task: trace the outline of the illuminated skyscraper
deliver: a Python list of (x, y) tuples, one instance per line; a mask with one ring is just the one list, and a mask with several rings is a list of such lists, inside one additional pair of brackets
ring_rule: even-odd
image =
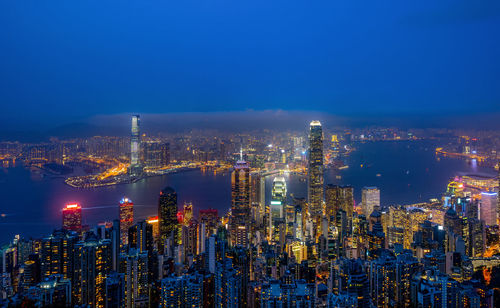
[(156, 168), (165, 166), (169, 164), (170, 157), (169, 148), (169, 143), (162, 143), (158, 141), (148, 141), (146, 142), (142, 142), (143, 157), (142, 161), (145, 167), (154, 167)]
[(160, 237), (159, 244), (159, 253), (163, 254), (166, 242), (170, 238), (172, 244), (177, 242), (178, 237), (177, 233), (178, 229), (177, 208), (177, 194), (174, 189), (170, 187), (166, 187), (160, 192), (158, 209), (159, 227), (159, 233)]
[(132, 115), (131, 138), (131, 143), (130, 170), (132, 174), (136, 174), (139, 171), (140, 167), (140, 162), (139, 158), (140, 150), (140, 124), (139, 115), (134, 115), (133, 117)]
[(354, 206), (353, 191), (353, 186), (341, 186), (328, 184), (326, 188), (325, 193), (326, 215), (328, 219), (334, 218), (334, 222), (335, 221), (338, 211), (343, 210), (349, 225), (351, 225), (352, 219), (352, 215)]
[(496, 210), (497, 202), (497, 192), (481, 192), (480, 211), (480, 219), (485, 221), (486, 225), (491, 226), (496, 225), (497, 221), (497, 208)]
[(313, 121), (310, 124), (309, 145), (308, 192), (308, 202), (309, 204), (308, 209), (311, 216), (319, 226), (318, 222), (322, 215), (323, 191), (323, 136), (321, 123), (318, 121)]
[(284, 209), (286, 198), (287, 191), (285, 177), (275, 177), (273, 181), (272, 191), (271, 204), (270, 208), (271, 212), (271, 218), (284, 218)]
[(71, 231), (80, 232), (82, 228), (82, 211), (81, 206), (75, 203), (71, 203), (73, 204), (67, 204), (65, 208), (64, 207), (62, 216), (63, 220), (63, 229), (69, 230)]
[(111, 240), (108, 239), (100, 240), (91, 232), (86, 239), (75, 245), (74, 258), (74, 286), (73, 290), (75, 299), (74, 302), (75, 305), (88, 305), (92, 307), (104, 307), (106, 298), (106, 289), (105, 278), (112, 268), (112, 249)]
[(217, 228), (218, 224), (218, 211), (215, 209), (207, 209), (205, 210), (200, 210), (199, 213), (200, 224), (204, 224), (205, 226), (205, 234), (207, 238), (216, 233)]
[(158, 216), (149, 216), (146, 221), (147, 221), (148, 225), (149, 223), (152, 227), (153, 233), (153, 237), (155, 241), (157, 241), (159, 237), (159, 221)]
[(130, 249), (128, 254), (121, 254), (121, 264), (122, 272), (125, 273), (125, 295), (126, 307), (149, 307), (149, 285), (148, 287), (149, 278), (148, 253), (146, 252), (141, 253), (136, 249)]
[(265, 176), (258, 172), (252, 172), (250, 176), (251, 182), (251, 200), (252, 208), (254, 208), (256, 212), (255, 215), (255, 219), (258, 225), (261, 225), (263, 222), (263, 218), (265, 214)]
[(237, 161), (231, 176), (232, 203), (231, 208), (232, 214), (230, 224), (230, 236), (232, 245), (246, 246), (248, 242), (249, 224), (248, 220), (250, 212), (250, 169), (247, 163), (241, 159), (242, 160)]
[(193, 218), (193, 206), (191, 202), (185, 202), (183, 208), (183, 224), (187, 226), (188, 226)]
[(380, 207), (380, 191), (378, 188), (374, 187), (364, 187), (362, 191), (362, 210), (364, 215), (368, 217), (370, 216), (374, 209)]
[(74, 248), (79, 239), (76, 233), (64, 229), (54, 231), (50, 236), (42, 240), (41, 255), (41, 274), (42, 278), (46, 278), (52, 275), (61, 275), (65, 278), (72, 279), (74, 274), (73, 267), (73, 256)]
[(146, 252), (153, 253), (153, 244), (154, 240), (153, 235), (153, 226), (145, 220), (137, 223), (129, 228), (128, 233), (129, 240), (128, 240), (130, 249), (131, 248), (137, 249), (140, 254)]
[(129, 228), (133, 225), (134, 215), (133, 206), (133, 202), (127, 198), (123, 198), (120, 202), (119, 206), (120, 228), (120, 236), (122, 245), (128, 245), (128, 232)]

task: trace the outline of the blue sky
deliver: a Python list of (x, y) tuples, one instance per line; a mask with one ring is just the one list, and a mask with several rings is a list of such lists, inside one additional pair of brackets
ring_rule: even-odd
[(79, 121), (99, 115), (134, 113), (223, 112), (251, 110), (305, 110), (346, 116), (386, 114), (456, 114), (500, 112), (500, 1), (355, 1), (186, 1), (1, 1), (0, 6), (0, 100), (2, 107), (1, 121), (26, 125), (50, 120), (56, 123)]

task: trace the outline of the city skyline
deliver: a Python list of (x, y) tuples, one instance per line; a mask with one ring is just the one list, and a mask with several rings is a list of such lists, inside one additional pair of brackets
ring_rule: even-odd
[[(18, 303), (128, 307), (147, 305), (162, 307), (260, 307), (279, 302), (292, 306), (305, 305), (312, 307), (385, 307), (397, 301), (401, 307), (450, 305), (460, 307), (473, 303), (491, 308), (497, 302), (496, 287), (500, 274), (496, 272), (500, 248), (498, 232), (500, 218), (499, 175), (477, 172), (478, 165), (492, 172), (498, 161), (499, 134), (464, 136), (457, 131), (455, 136), (436, 135), (435, 131), (376, 128), (358, 130), (330, 129), (317, 120), (309, 122), (309, 132), (281, 133), (266, 131), (256, 135), (196, 133), (171, 137), (150, 137), (139, 131), (139, 114), (129, 117), (130, 137), (92, 137), (88, 139), (53, 140), (42, 144), (0, 143), (2, 166), (6, 171), (24, 169), (32, 173), (43, 172), (41, 181), (59, 178), (73, 192), (83, 189), (89, 195), (103, 188), (141, 185), (134, 198), (143, 194), (149, 179), (159, 179), (160, 190), (153, 193), (157, 205), (147, 209), (125, 196), (111, 208), (115, 213), (100, 216), (106, 220), (95, 223), (86, 217), (88, 208), (81, 202), (68, 202), (56, 212), (62, 218), (51, 233), (28, 238), (18, 234), (2, 248), (0, 300)], [(439, 193), (420, 203), (407, 202), (413, 198), (404, 195), (405, 204), (391, 204), (380, 197), (395, 194), (377, 180), (385, 174), (397, 182), (403, 177), (394, 175), (393, 157), (384, 168), (371, 171), (372, 177), (359, 176), (363, 183), (359, 192), (349, 185), (336, 185), (350, 168), (369, 171), (375, 164), (362, 156), (389, 155), (386, 151), (368, 150), (363, 145), (379, 145), (386, 150), (399, 144), (408, 151), (394, 158), (399, 159), (420, 148), (419, 153), (403, 165), (407, 176), (428, 149), (421, 146), (432, 141), (431, 160), (464, 160), (474, 172), (460, 173), (454, 168)], [(191, 184), (198, 176), (213, 181), (220, 175), (227, 179), (217, 189), (225, 193), (229, 202), (214, 209), (187, 200), (177, 190), (182, 181), (172, 180), (174, 174), (186, 174), (188, 189), (183, 192), (188, 198), (204, 190), (203, 185)], [(423, 174), (422, 192), (428, 190), (428, 168)], [(361, 162), (355, 163), (349, 158), (359, 151)], [(10, 216), (2, 215), (0, 219), (10, 220)]]
[(302, 1), (111, 1), (99, 2), (0, 2), (0, 250), (0, 307), (181, 308), (500, 308), (500, 39), (500, 3), (496, 0), (466, 1)]

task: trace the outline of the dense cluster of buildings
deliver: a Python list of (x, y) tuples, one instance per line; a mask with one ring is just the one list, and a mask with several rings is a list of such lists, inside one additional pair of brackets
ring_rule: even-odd
[[(385, 206), (380, 203), (380, 190), (375, 187), (364, 187), (360, 205), (355, 205), (353, 187), (324, 184), (324, 135), (320, 121), (312, 121), (310, 127), (306, 164), (308, 184), (307, 198), (292, 196), (287, 188), (286, 178), (278, 174), (274, 177), (270, 198), (266, 198), (265, 179), (270, 175), (245, 160), (242, 154), (236, 160), (231, 176), (231, 209), (222, 217), (213, 209), (199, 210), (196, 215), (192, 204), (179, 205), (177, 193), (173, 187), (166, 187), (159, 193), (157, 214), (144, 220), (135, 219), (133, 201), (124, 197), (119, 203), (115, 220), (92, 227), (82, 225), (82, 211), (80, 204), (68, 204), (62, 211), (62, 227), (43, 239), (28, 240), (18, 237), (1, 251), (0, 297), (3, 304), (49, 306), (132, 307), (494, 307), (500, 301), (491, 281), (491, 269), (500, 265), (500, 257), (494, 256), (499, 246), (498, 227), (500, 208), (497, 193), (498, 183), (464, 175), (451, 182), (442, 200), (405, 206)], [(133, 135), (131, 147), (131, 166), (139, 164), (138, 147)], [(148, 145), (151, 155), (161, 160), (157, 146)], [(277, 150), (277, 163), (282, 160)]]

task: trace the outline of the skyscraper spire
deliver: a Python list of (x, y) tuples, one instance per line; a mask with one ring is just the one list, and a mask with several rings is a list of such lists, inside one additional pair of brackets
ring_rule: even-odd
[(240, 146), (240, 161), (243, 161), (243, 153), (242, 146)]

